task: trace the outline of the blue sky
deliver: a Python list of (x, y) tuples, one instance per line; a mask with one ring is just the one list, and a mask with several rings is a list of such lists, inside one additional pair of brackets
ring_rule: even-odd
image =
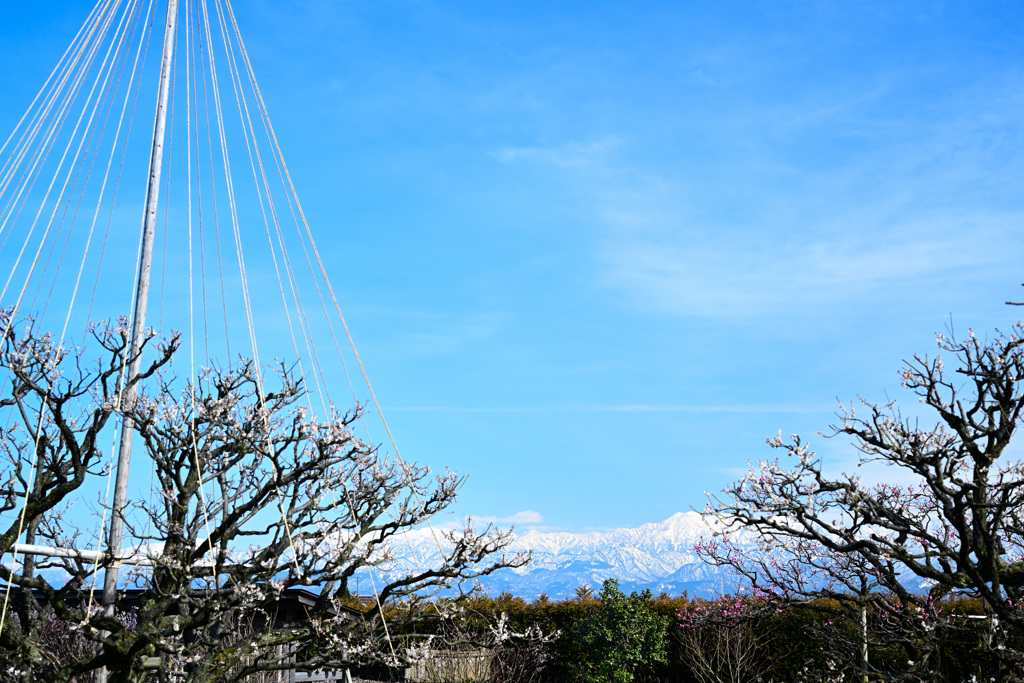
[[(1020, 314), (1002, 302), (1023, 298), (1024, 9), (1017, 3), (835, 2), (344, 2), (239, 2), (236, 11), (282, 145), (368, 372), (405, 458), (468, 475), (457, 512), (567, 530), (640, 525), (695, 506), (737, 477), (749, 461), (774, 455), (763, 442), (778, 431), (808, 435), (835, 468), (847, 467), (854, 455), (844, 443), (814, 437), (834, 419), (836, 399), (903, 400), (898, 374), (902, 357), (935, 351), (935, 331), (1007, 328)], [(0, 130), (10, 130), (89, 11), (89, 2), (55, 2), (0, 7)]]

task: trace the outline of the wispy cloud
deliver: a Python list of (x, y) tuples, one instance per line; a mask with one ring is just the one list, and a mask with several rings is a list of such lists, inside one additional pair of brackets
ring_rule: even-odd
[(515, 414), (556, 413), (762, 413), (766, 414), (785, 413), (815, 413), (833, 408), (835, 406), (776, 404), (731, 404), (709, 405), (669, 405), (634, 404), (603, 406), (599, 405), (526, 406), (491, 407), (483, 406), (387, 406), (386, 411), (410, 412), (475, 413)]
[(498, 517), (482, 516), (474, 517), (475, 520), (486, 523), (505, 524), (515, 524), (534, 525), (543, 523), (543, 517), (540, 513), (530, 510), (524, 510), (505, 517)]
[(549, 165), (562, 168), (573, 168), (578, 169), (603, 164), (609, 152), (621, 144), (621, 140), (614, 138), (605, 138), (589, 142), (569, 142), (555, 147), (525, 147), (503, 146), (494, 153), (498, 161), (505, 164), (530, 163)]
[[(747, 319), (784, 314), (823, 313), (858, 302), (883, 306), (893, 291), (949, 301), (968, 284), (1016, 269), (1013, 257), (1023, 245), (1018, 226), (1023, 222), (1013, 183), (1020, 174), (1024, 133), (1011, 114), (1019, 109), (1022, 77), (1016, 73), (987, 75), (968, 88), (950, 91), (941, 102), (907, 99), (906, 92), (923, 77), (919, 70), (899, 68), (785, 97), (738, 101), (692, 131), (665, 121), (664, 127), (676, 135), (664, 148), (678, 150), (669, 164), (657, 144), (637, 133), (550, 145), (501, 147), (494, 155), (503, 164), (545, 166), (586, 199), (590, 231), (580, 233), (580, 245), (595, 256), (593, 276), (628, 307), (661, 314)], [(711, 65), (739, 65), (737, 73), (754, 74), (759, 63), (732, 43), (719, 54), (713, 51), (691, 62), (697, 80), (706, 81)], [(977, 115), (979, 102), (990, 103), (983, 118)]]
[[(767, 244), (760, 240), (735, 236), (736, 242), (709, 244), (681, 244), (678, 240), (636, 235), (616, 237), (603, 246), (601, 257), (607, 265), (606, 284), (629, 293), (635, 305), (654, 311), (675, 314), (723, 317), (774, 315), (784, 312), (829, 304), (841, 305), (869, 293), (880, 293), (897, 286), (902, 290), (955, 273), (959, 278), (1003, 259), (1006, 253), (997, 247), (1004, 232), (995, 225), (991, 231), (977, 228), (977, 219), (973, 230), (951, 228), (944, 236), (939, 228), (930, 235), (904, 233), (891, 241), (833, 238), (798, 244)], [(1003, 226), (1020, 222), (1021, 216), (1005, 216), (999, 221)]]

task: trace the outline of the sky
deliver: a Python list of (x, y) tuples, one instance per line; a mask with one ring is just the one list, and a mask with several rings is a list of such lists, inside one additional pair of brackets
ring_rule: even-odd
[[(835, 472), (855, 467), (856, 452), (842, 439), (824, 439), (839, 402), (894, 400), (918, 410), (899, 382), (902, 358), (936, 352), (935, 332), (990, 334), (1018, 322), (1020, 310), (1003, 302), (1024, 297), (1024, 230), (1024, 8), (1019, 3), (865, 2), (515, 2), (252, 0), (235, 8), (279, 140), (367, 372), (404, 458), (467, 476), (454, 514), (531, 528), (573, 531), (636, 526), (694, 508), (746, 472), (747, 462), (776, 457), (764, 442), (777, 433), (805, 435)], [(12, 129), (92, 7), (84, 0), (0, 5), (0, 132)]]

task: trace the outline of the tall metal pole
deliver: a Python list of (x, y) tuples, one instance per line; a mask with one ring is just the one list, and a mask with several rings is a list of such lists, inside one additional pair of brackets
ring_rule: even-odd
[(862, 603), (860, 608), (861, 628), (861, 667), (863, 683), (868, 683), (869, 679), (869, 657), (868, 644), (867, 621), (867, 607), (866, 603)]
[[(135, 386), (130, 382), (138, 376), (141, 364), (140, 354), (146, 330), (146, 316), (154, 236), (158, 205), (164, 146), (166, 117), (170, 86), (178, 9), (178, 0), (168, 0), (156, 112), (149, 169), (150, 173), (146, 198), (141, 251), (135, 305), (132, 322), (131, 359), (127, 374), (128, 387), (123, 397), (124, 402), (132, 402), (136, 395)], [(115, 558), (111, 566), (106, 569), (102, 600), (105, 614), (113, 615), (121, 548), (127, 492), (128, 476), (134, 430), (134, 422), (126, 417), (122, 424), (114, 493), (107, 547), (109, 556)], [(106, 671), (102, 670), (96, 680), (106, 682)]]

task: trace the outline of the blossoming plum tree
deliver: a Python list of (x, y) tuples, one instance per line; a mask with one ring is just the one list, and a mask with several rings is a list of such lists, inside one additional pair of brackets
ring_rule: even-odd
[[(156, 343), (151, 333), (142, 352), (148, 360), (137, 380), (138, 398), (120, 402), (130, 347), (127, 322), (95, 327), (92, 338), (102, 349), (98, 360), (91, 363), (33, 331), (31, 321), (13, 324), (8, 311), (0, 315), (0, 328), (8, 330), (0, 349), (0, 368), (8, 384), (0, 402), (9, 419), (0, 433), (3, 482), (0, 486), (0, 552), (9, 555), (24, 529), (27, 542), (66, 549), (65, 556), (0, 563), (0, 579), (10, 586), (9, 610), (0, 629), (0, 658), (3, 668), (28, 680), (79, 680), (90, 671), (106, 666), (112, 681), (138, 681), (145, 677), (144, 662), (160, 660), (165, 673), (173, 668), (182, 680), (240, 680), (259, 671), (340, 667), (357, 655), (388, 657), (397, 654), (372, 626), (390, 599), (414, 597), (527, 561), (526, 555), (501, 553), (512, 537), (491, 527), (476, 531), (471, 524), (450, 534), (439, 566), (424, 567), (378, 584), (378, 601), (358, 620), (340, 606), (355, 575), (391, 559), (390, 543), (397, 535), (449, 507), (455, 499), (459, 480), (452, 472), (433, 478), (428, 469), (386, 457), (350, 431), (359, 411), (316, 418), (304, 406), (303, 384), (287, 366), (262, 369), (244, 358), (226, 369), (209, 369), (194, 381), (174, 378), (171, 361), (180, 344), (177, 335)], [(130, 534), (148, 564), (127, 577), (140, 590), (139, 607), (129, 615), (104, 616), (91, 596), (95, 575), (115, 560), (77, 551), (98, 547), (100, 539), (81, 529), (67, 508), (88, 482), (111, 466), (103, 449), (117, 420), (128, 417), (135, 421), (138, 442), (153, 464), (154, 495), (137, 503), (125, 514)], [(41, 646), (40, 631), (57, 618), (92, 645), (73, 658), (49, 656)], [(285, 589), (311, 586), (316, 597), (299, 622), (283, 623), (273, 614)]]
[(764, 679), (774, 664), (771, 658), (769, 645), (773, 636), (768, 619), (776, 612), (770, 602), (757, 595), (722, 595), (710, 600), (695, 600), (688, 608), (677, 615), (680, 621), (679, 628), (672, 632), (681, 644), (680, 655), (690, 669), (693, 676), (700, 683), (755, 683)]
[[(861, 613), (864, 624), (889, 641), (905, 644), (910, 660), (927, 669), (941, 630), (965, 623), (937, 608), (942, 598), (951, 594), (978, 596), (993, 620), (1009, 626), (1024, 626), (1024, 614), (1018, 609), (1024, 589), (1024, 466), (1012, 455), (1011, 441), (1020, 426), (1024, 404), (1024, 328), (1019, 323), (1006, 334), (997, 332), (989, 339), (938, 335), (939, 356), (914, 356), (902, 370), (902, 382), (936, 418), (935, 424), (923, 427), (918, 417), (905, 417), (894, 402), (842, 408), (831, 436), (851, 436), (863, 462), (879, 462), (894, 469), (892, 482), (868, 486), (855, 474), (832, 476), (823, 471), (819, 460), (801, 437), (771, 439), (768, 443), (786, 457), (751, 467), (749, 474), (709, 501), (708, 510), (722, 524), (723, 532), (697, 549), (707, 561), (733, 569), (758, 588), (782, 601), (826, 604)], [(942, 354), (955, 358), (955, 371), (947, 371)], [(755, 545), (738, 542), (740, 533), (756, 539)], [(870, 609), (875, 626), (865, 622)], [(988, 638), (998, 648), (999, 638)]]

